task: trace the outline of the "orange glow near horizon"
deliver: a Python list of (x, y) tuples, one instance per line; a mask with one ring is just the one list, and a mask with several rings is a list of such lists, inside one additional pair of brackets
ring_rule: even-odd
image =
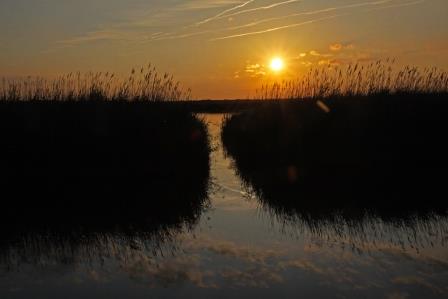
[(23, 0), (19, 1), (0, 1), (0, 25), (8, 30), (0, 31), (0, 77), (15, 79), (30, 75), (51, 78), (74, 72), (113, 73), (118, 77), (127, 78), (132, 68), (138, 69), (151, 63), (160, 74), (168, 73), (186, 89), (191, 88), (193, 99), (238, 99), (252, 97), (262, 84), (294, 79), (316, 67), (365, 63), (394, 58), (398, 67), (407, 65), (448, 69), (448, 19), (446, 15), (448, 0), (367, 0), (363, 1), (345, 0), (296, 1), (274, 0), (205, 0), (143, 1), (139, 0), (117, 1), (103, 0), (87, 1), (71, 1), (49, 0), (42, 1)]

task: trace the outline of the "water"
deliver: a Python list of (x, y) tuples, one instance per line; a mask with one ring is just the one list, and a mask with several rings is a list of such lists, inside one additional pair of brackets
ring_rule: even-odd
[(256, 296), (260, 298), (360, 298), (446, 298), (448, 294), (448, 220), (445, 216), (430, 215), (424, 218), (417, 217), (390, 221), (367, 215), (362, 221), (350, 222), (345, 217), (314, 220), (292, 215), (283, 215), (261, 204), (254, 192), (240, 180), (230, 158), (225, 156), (220, 140), (220, 126), (223, 115), (203, 115), (209, 124), (209, 130), (214, 144), (208, 205), (203, 209), (198, 222), (186, 222), (167, 229), (131, 237), (126, 233), (81, 234), (68, 238), (58, 239), (53, 235), (24, 236), (4, 249), (0, 261), (0, 298), (162, 298), (183, 297), (219, 298)]

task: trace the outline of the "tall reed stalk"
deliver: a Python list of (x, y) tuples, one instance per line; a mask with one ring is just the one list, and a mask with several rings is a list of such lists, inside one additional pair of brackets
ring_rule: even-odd
[(176, 82), (172, 76), (168, 74), (159, 75), (153, 66), (150, 64), (140, 69), (132, 69), (128, 77), (124, 78), (109, 72), (90, 72), (84, 73), (78, 72), (60, 76), (54, 79), (47, 79), (39, 77), (29, 77), (17, 79), (2, 78), (0, 84), (0, 100), (5, 101), (38, 101), (42, 100), (65, 101), (75, 101), (98, 100), (111, 101), (115, 100), (136, 101), (149, 101), (153, 102), (162, 101), (168, 101), (189, 100), (191, 96), (191, 91), (182, 89), (179, 82)]
[(288, 99), (318, 99), (336, 97), (369, 96), (382, 95), (405, 94), (415, 95), (418, 94), (435, 94), (448, 93), (448, 73), (435, 67), (420, 68), (411, 66), (406, 66), (399, 68), (395, 67), (395, 60), (381, 60), (368, 64), (357, 63), (344, 66), (328, 66), (311, 68), (308, 72), (294, 80), (270, 83), (263, 85), (256, 93), (256, 98), (269, 100)]

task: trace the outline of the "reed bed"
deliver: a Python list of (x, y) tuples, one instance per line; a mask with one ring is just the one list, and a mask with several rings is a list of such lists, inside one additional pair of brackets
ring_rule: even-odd
[(91, 72), (83, 73), (79, 72), (71, 73), (51, 79), (47, 79), (40, 77), (29, 77), (15, 79), (7, 78), (1, 79), (0, 90), (0, 100), (5, 101), (39, 101), (43, 100), (62, 101), (77, 101), (96, 100), (111, 101), (115, 100), (136, 101), (147, 101), (151, 102), (170, 101), (189, 100), (191, 97), (191, 89), (183, 89), (180, 83), (174, 80), (173, 76), (167, 73), (160, 75), (152, 65), (148, 65), (139, 69), (132, 69), (128, 77), (123, 77), (111, 72)]
[(328, 67), (311, 70), (304, 76), (295, 81), (271, 84), (262, 88), (258, 96), (262, 103), (254, 109), (231, 115), (223, 123), (222, 137), (225, 150), (235, 161), (235, 165), (242, 180), (252, 187), (260, 200), (282, 214), (298, 214), (314, 208), (360, 209), (367, 208), (398, 214), (402, 211), (447, 211), (447, 204), (442, 198), (446, 192), (443, 188), (448, 167), (447, 146), (443, 137), (448, 129), (446, 114), (448, 107), (448, 73), (434, 68), (405, 67), (394, 71), (393, 61), (379, 61), (368, 65), (357, 64), (338, 68)]
[(336, 97), (366, 97), (380, 95), (413, 94), (433, 94), (448, 93), (448, 73), (435, 67), (430, 67), (422, 68), (411, 66), (397, 67), (394, 60), (381, 60), (368, 64), (363, 64), (359, 63), (342, 66), (330, 66), (310, 68), (308, 72), (294, 80), (285, 81), (266, 84), (256, 91), (256, 99), (272, 100), (285, 99), (322, 99)]
[(160, 226), (177, 226), (183, 223), (192, 223), (198, 218), (207, 199), (210, 147), (206, 124), (184, 105), (175, 103), (190, 99), (190, 90), (185, 90), (168, 74), (160, 75), (149, 65), (139, 70), (132, 70), (128, 78), (123, 79), (112, 73), (73, 73), (53, 79), (34, 78), (14, 79), (3, 79), (0, 84), (0, 183), (4, 215), (0, 222), (19, 227), (31, 223), (33, 227), (66, 223), (70, 225), (82, 223), (95, 227), (99, 224), (133, 223), (142, 220), (154, 229)]

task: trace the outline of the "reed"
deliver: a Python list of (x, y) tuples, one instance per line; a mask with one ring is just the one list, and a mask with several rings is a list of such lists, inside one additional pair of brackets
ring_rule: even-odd
[[(107, 223), (114, 225), (120, 222), (149, 221), (153, 227), (160, 223), (176, 225), (184, 221), (180, 218), (196, 219), (207, 197), (210, 147), (206, 124), (179, 101), (187, 101), (190, 95), (168, 73), (161, 76), (149, 65), (145, 68), (131, 71), (129, 78), (122, 79), (112, 73), (74, 73), (54, 79), (30, 78), (11, 80), (3, 78), (0, 89), (0, 186), (5, 215), (0, 222), (20, 226), (24, 223), (60, 224), (67, 222), (71, 224), (87, 223), (92, 226)], [(179, 204), (175, 210), (184, 212), (178, 216), (171, 210), (174, 204)]]
[(388, 95), (407, 94), (407, 95), (448, 93), (448, 74), (447, 72), (434, 67), (421, 68), (413, 66), (396, 67), (395, 60), (386, 59), (367, 64), (358, 63), (340, 66), (325, 66), (311, 68), (303, 75), (294, 80), (288, 80), (266, 84), (256, 91), (256, 99), (274, 100), (283, 99), (322, 99), (338, 97), (366, 97), (380, 95)]
[(182, 88), (181, 84), (171, 75), (166, 73), (160, 75), (152, 65), (148, 64), (146, 67), (142, 67), (138, 70), (132, 69), (128, 76), (124, 77), (111, 72), (90, 72), (84, 73), (78, 72), (66, 74), (52, 79), (48, 79), (40, 77), (28, 77), (16, 79), (6, 78), (1, 79), (0, 90), (0, 100), (5, 101), (39, 101), (43, 100), (60, 101), (77, 101), (96, 100), (111, 101), (115, 100), (134, 101), (147, 101), (151, 102), (170, 101), (189, 100), (191, 97), (191, 90)]
[(264, 86), (258, 98), (264, 100), (254, 109), (231, 115), (224, 121), (222, 133), (223, 144), (227, 152), (234, 160), (240, 177), (253, 188), (261, 200), (284, 211), (294, 211), (298, 213), (310, 207), (353, 208), (370, 208), (396, 212), (404, 210), (421, 211), (439, 209), (446, 212), (446, 204), (440, 195), (445, 193), (443, 181), (448, 168), (447, 147), (443, 137), (447, 132), (446, 112), (448, 108), (448, 73), (432, 68), (405, 67), (395, 72), (390, 61), (379, 61), (369, 65), (351, 65), (337, 69), (328, 67), (315, 69), (296, 81)]

